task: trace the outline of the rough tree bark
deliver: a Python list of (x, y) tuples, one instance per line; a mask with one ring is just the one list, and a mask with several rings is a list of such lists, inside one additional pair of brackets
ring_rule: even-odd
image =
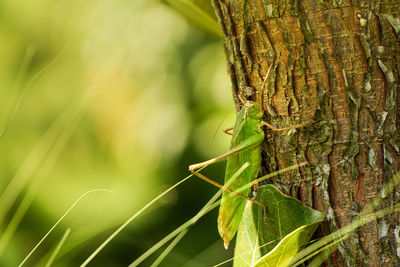
[[(325, 234), (349, 223), (374, 195), (381, 194), (384, 207), (400, 202), (399, 186), (394, 192), (381, 192), (382, 185), (390, 179), (400, 168), (400, 83), (400, 0), (212, 0), (223, 31), (229, 71), (233, 86), (233, 95), (238, 110), (241, 104), (237, 94), (244, 94), (252, 88), (260, 89), (268, 68), (272, 63), (273, 67), (265, 88), (264, 102), (265, 120), (280, 128), (313, 120), (315, 123), (308, 127), (287, 133), (267, 131), (263, 157), (263, 172), (267, 173), (304, 161), (311, 163), (298, 171), (283, 175), (273, 181), (282, 191), (298, 198), (306, 204), (324, 212), (328, 219), (322, 230)], [(334, 266), (400, 266), (400, 215), (393, 214), (366, 225), (339, 246), (339, 250), (329, 259)], [(256, 94), (246, 94), (254, 100)]]

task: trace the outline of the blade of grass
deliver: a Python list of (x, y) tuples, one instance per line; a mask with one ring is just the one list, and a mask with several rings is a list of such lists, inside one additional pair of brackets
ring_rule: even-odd
[(186, 228), (174, 238), (174, 239), (160, 255), (154, 262), (151, 266), (151, 267), (155, 267), (159, 266), (159, 265), (172, 250), (179, 242), (185, 235), (189, 230), (189, 228)]
[[(316, 255), (323, 255), (323, 257), (326, 257), (323, 261), (330, 255), (326, 256), (327, 252), (334, 248), (332, 252), (337, 249), (337, 244), (338, 244), (349, 237), (349, 235), (345, 235), (339, 239), (337, 239), (332, 242), (328, 243), (324, 246), (319, 249), (316, 250), (292, 265), (289, 266), (293, 267), (298, 266), (306, 261), (310, 259)], [(319, 258), (320, 261), (323, 258)]]
[[(199, 217), (200, 212), (179, 227), (172, 232), (157, 243), (154, 245), (137, 259), (128, 266), (131, 267), (139, 265), (142, 261), (146, 259), (153, 253), (173, 238), (196, 222), (201, 216)], [(204, 210), (203, 209), (202, 215), (204, 215), (220, 205), (220, 201), (218, 201)]]
[(104, 189), (96, 189), (88, 191), (80, 196), (70, 207), (60, 218), (51, 228), (36, 245), (28, 254), (22, 261), (19, 265), (19, 267), (23, 265), (34, 252), (47, 237), (54, 229), (63, 219), (64, 217), (68, 215), (71, 210), (86, 196), (91, 193), (100, 191), (113, 193), (115, 192), (110, 190)]
[(323, 251), (314, 258), (308, 265), (308, 267), (316, 267), (321, 266), (326, 259), (329, 258), (332, 253), (337, 249), (336, 242), (332, 242), (329, 246), (324, 247)]
[(53, 263), (61, 248), (65, 242), (69, 235), (71, 231), (70, 228), (67, 228), (66, 232), (65, 232), (60, 241), (57, 245), (46, 264), (45, 267), (50, 267)]

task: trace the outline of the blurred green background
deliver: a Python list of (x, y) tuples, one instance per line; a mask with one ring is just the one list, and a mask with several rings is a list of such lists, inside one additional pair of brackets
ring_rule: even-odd
[[(183, 17), (157, 1), (133, 0), (40, 1), (4, 0), (0, 4), (0, 129), (3, 133), (0, 140), (0, 266), (16, 266), (64, 213), (82, 194), (90, 190), (101, 188), (116, 192), (91, 192), (71, 211), (31, 257), (25, 266), (43, 266), (66, 230), (70, 227), (71, 231), (53, 266), (78, 266), (121, 224), (165, 189), (188, 175), (187, 165), (211, 158), (227, 150), (230, 138), (222, 133), (222, 129), (232, 125), (235, 116), (221, 38), (204, 33), (188, 24)], [(94, 258), (89, 266), (126, 266), (170, 232), (196, 214), (217, 189), (196, 178), (191, 178), (134, 221)], [(198, 222), (165, 260), (161, 266), (209, 266), (230, 258), (233, 250), (225, 251), (216, 228), (217, 211), (213, 211)], [(224, 163), (206, 169), (206, 174), (222, 182)], [(155, 256), (142, 264), (149, 267)]]

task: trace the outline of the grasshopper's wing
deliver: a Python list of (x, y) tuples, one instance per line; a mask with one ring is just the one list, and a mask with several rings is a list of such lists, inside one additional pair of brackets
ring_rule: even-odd
[[(258, 105), (254, 104), (250, 109), (243, 108), (238, 114), (231, 145), (233, 149), (244, 146), (248, 148), (243, 150), (228, 157), (225, 175), (225, 184), (241, 166), (247, 162), (251, 165), (237, 178), (229, 185), (229, 188), (236, 191), (256, 178), (261, 164), (261, 149), (260, 145), (264, 139), (264, 133), (260, 128), (260, 110)], [(243, 213), (246, 202), (246, 200), (237, 195), (225, 191), (223, 194), (218, 219), (218, 229), (226, 247), (233, 238), (239, 226)], [(238, 193), (248, 196), (250, 188)]]

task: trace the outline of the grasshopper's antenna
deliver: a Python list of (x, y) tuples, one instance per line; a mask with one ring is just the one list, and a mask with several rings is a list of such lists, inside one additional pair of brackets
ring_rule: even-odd
[(264, 92), (265, 85), (268, 78), (273, 65), (272, 63), (269, 67), (267, 72), (263, 80), (263, 81), (260, 91), (260, 96), (261, 94), (259, 102), (261, 108), (263, 108)]

